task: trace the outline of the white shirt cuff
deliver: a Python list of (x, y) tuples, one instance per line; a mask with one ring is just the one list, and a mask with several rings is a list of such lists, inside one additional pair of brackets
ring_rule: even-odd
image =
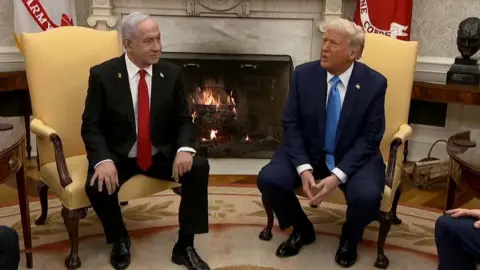
[(309, 164), (304, 164), (297, 167), (297, 172), (299, 175), (304, 171), (308, 170), (312, 170), (313, 172), (313, 167)]
[(191, 152), (193, 156), (196, 152), (193, 148), (189, 147), (180, 147), (177, 152), (177, 153), (180, 152)]
[(109, 159), (105, 159), (107, 160), (103, 160), (97, 163), (94, 167), (95, 170), (100, 164), (108, 161), (113, 162), (113, 160)]
[(332, 173), (336, 175), (340, 180), (343, 184), (346, 183), (346, 182), (348, 178), (346, 174), (341, 170), (338, 168), (334, 168), (332, 171)]

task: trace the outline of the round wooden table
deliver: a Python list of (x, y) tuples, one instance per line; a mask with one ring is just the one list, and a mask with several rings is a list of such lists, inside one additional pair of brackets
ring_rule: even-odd
[[(24, 162), (26, 156), (25, 131), (23, 125), (17, 124), (13, 124), (13, 129), (0, 131), (0, 184), (3, 183), (12, 176), (16, 176), (16, 179), (18, 194), (23, 234), (25, 250), (27, 264), (27, 268), (33, 268), (33, 263), (32, 252), (30, 219), (29, 208), (26, 187), (26, 178)], [(0, 118), (0, 119), (3, 123), (7, 120), (4, 118)]]
[(455, 191), (457, 186), (477, 198), (480, 198), (480, 131), (475, 130), (458, 133), (449, 138), (447, 145), (447, 152), (450, 157), (449, 162), (449, 177), (447, 191), (447, 197), (444, 209), (445, 211), (453, 208), (455, 197)]

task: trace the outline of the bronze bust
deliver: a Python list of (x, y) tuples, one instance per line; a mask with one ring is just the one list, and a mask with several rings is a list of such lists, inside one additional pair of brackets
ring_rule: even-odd
[(457, 47), (463, 58), (468, 59), (475, 54), (480, 48), (480, 18), (473, 17), (469, 17), (461, 22), (458, 29), (457, 36)]

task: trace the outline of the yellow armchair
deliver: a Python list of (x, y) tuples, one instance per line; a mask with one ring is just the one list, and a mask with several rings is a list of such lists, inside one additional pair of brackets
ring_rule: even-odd
[[(362, 58), (359, 60), (387, 77), (388, 85), (385, 104), (386, 128), (380, 147), (387, 166), (384, 191), (380, 209), (380, 226), (377, 244), (377, 256), (375, 267), (384, 269), (388, 267), (389, 261), (384, 252), (384, 244), (392, 223), (401, 225), (401, 220), (395, 215), (401, 191), (400, 187), (402, 172), (402, 158), (404, 143), (412, 137), (412, 129), (408, 124), (409, 111), (416, 64), (418, 43), (414, 41), (403, 41), (377, 34), (367, 34)], [(274, 215), (272, 207), (262, 198), (267, 215), (267, 227), (261, 231), (259, 238), (266, 241), (271, 240)], [(296, 191), (296, 195), (305, 196), (300, 186)], [(337, 188), (336, 192), (340, 192)]]
[[(42, 183), (39, 193), (42, 209), (41, 215), (36, 221), (37, 226), (46, 222), (48, 204), (47, 193), (49, 188), (63, 204), (62, 215), (70, 240), (71, 250), (65, 261), (67, 269), (76, 269), (82, 265), (78, 255), (78, 230), (79, 220), (85, 217), (90, 204), (84, 190), (88, 165), (85, 148), (80, 133), (82, 114), (88, 85), (89, 69), (93, 66), (121, 54), (119, 39), (117, 31), (99, 31), (88, 28), (74, 26), (70, 27), (62, 27), (39, 33), (22, 33), (22, 39), (26, 68), (34, 119), (31, 123), (31, 130), (37, 137), (40, 166), (40, 179)], [(172, 188), (179, 187), (178, 183), (160, 180), (140, 175), (136, 175), (122, 186), (119, 192), (119, 200), (123, 202), (137, 198), (143, 197)]]

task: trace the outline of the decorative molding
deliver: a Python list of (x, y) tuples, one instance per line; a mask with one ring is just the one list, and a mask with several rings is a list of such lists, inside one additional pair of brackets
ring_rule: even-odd
[(187, 0), (187, 6), (186, 4), (187, 12), (187, 16), (201, 16), (201, 14), (205, 14), (212, 15), (219, 14), (223, 16), (227, 15), (228, 16), (249, 17), (250, 13), (250, 0), (226, 0), (222, 1), (214, 0)]
[(87, 23), (90, 27), (94, 27), (95, 29), (100, 30), (106, 31), (114, 28), (117, 23), (117, 19), (112, 14), (112, 7), (109, 0), (93, 0), (91, 8), (91, 15), (87, 19)]
[(317, 29), (322, 33), (324, 33), (324, 28), (326, 23), (334, 19), (341, 18), (342, 16), (343, 4), (343, 0), (327, 0), (325, 3), (324, 13), (323, 11), (324, 16), (322, 21), (318, 21), (316, 24)]

